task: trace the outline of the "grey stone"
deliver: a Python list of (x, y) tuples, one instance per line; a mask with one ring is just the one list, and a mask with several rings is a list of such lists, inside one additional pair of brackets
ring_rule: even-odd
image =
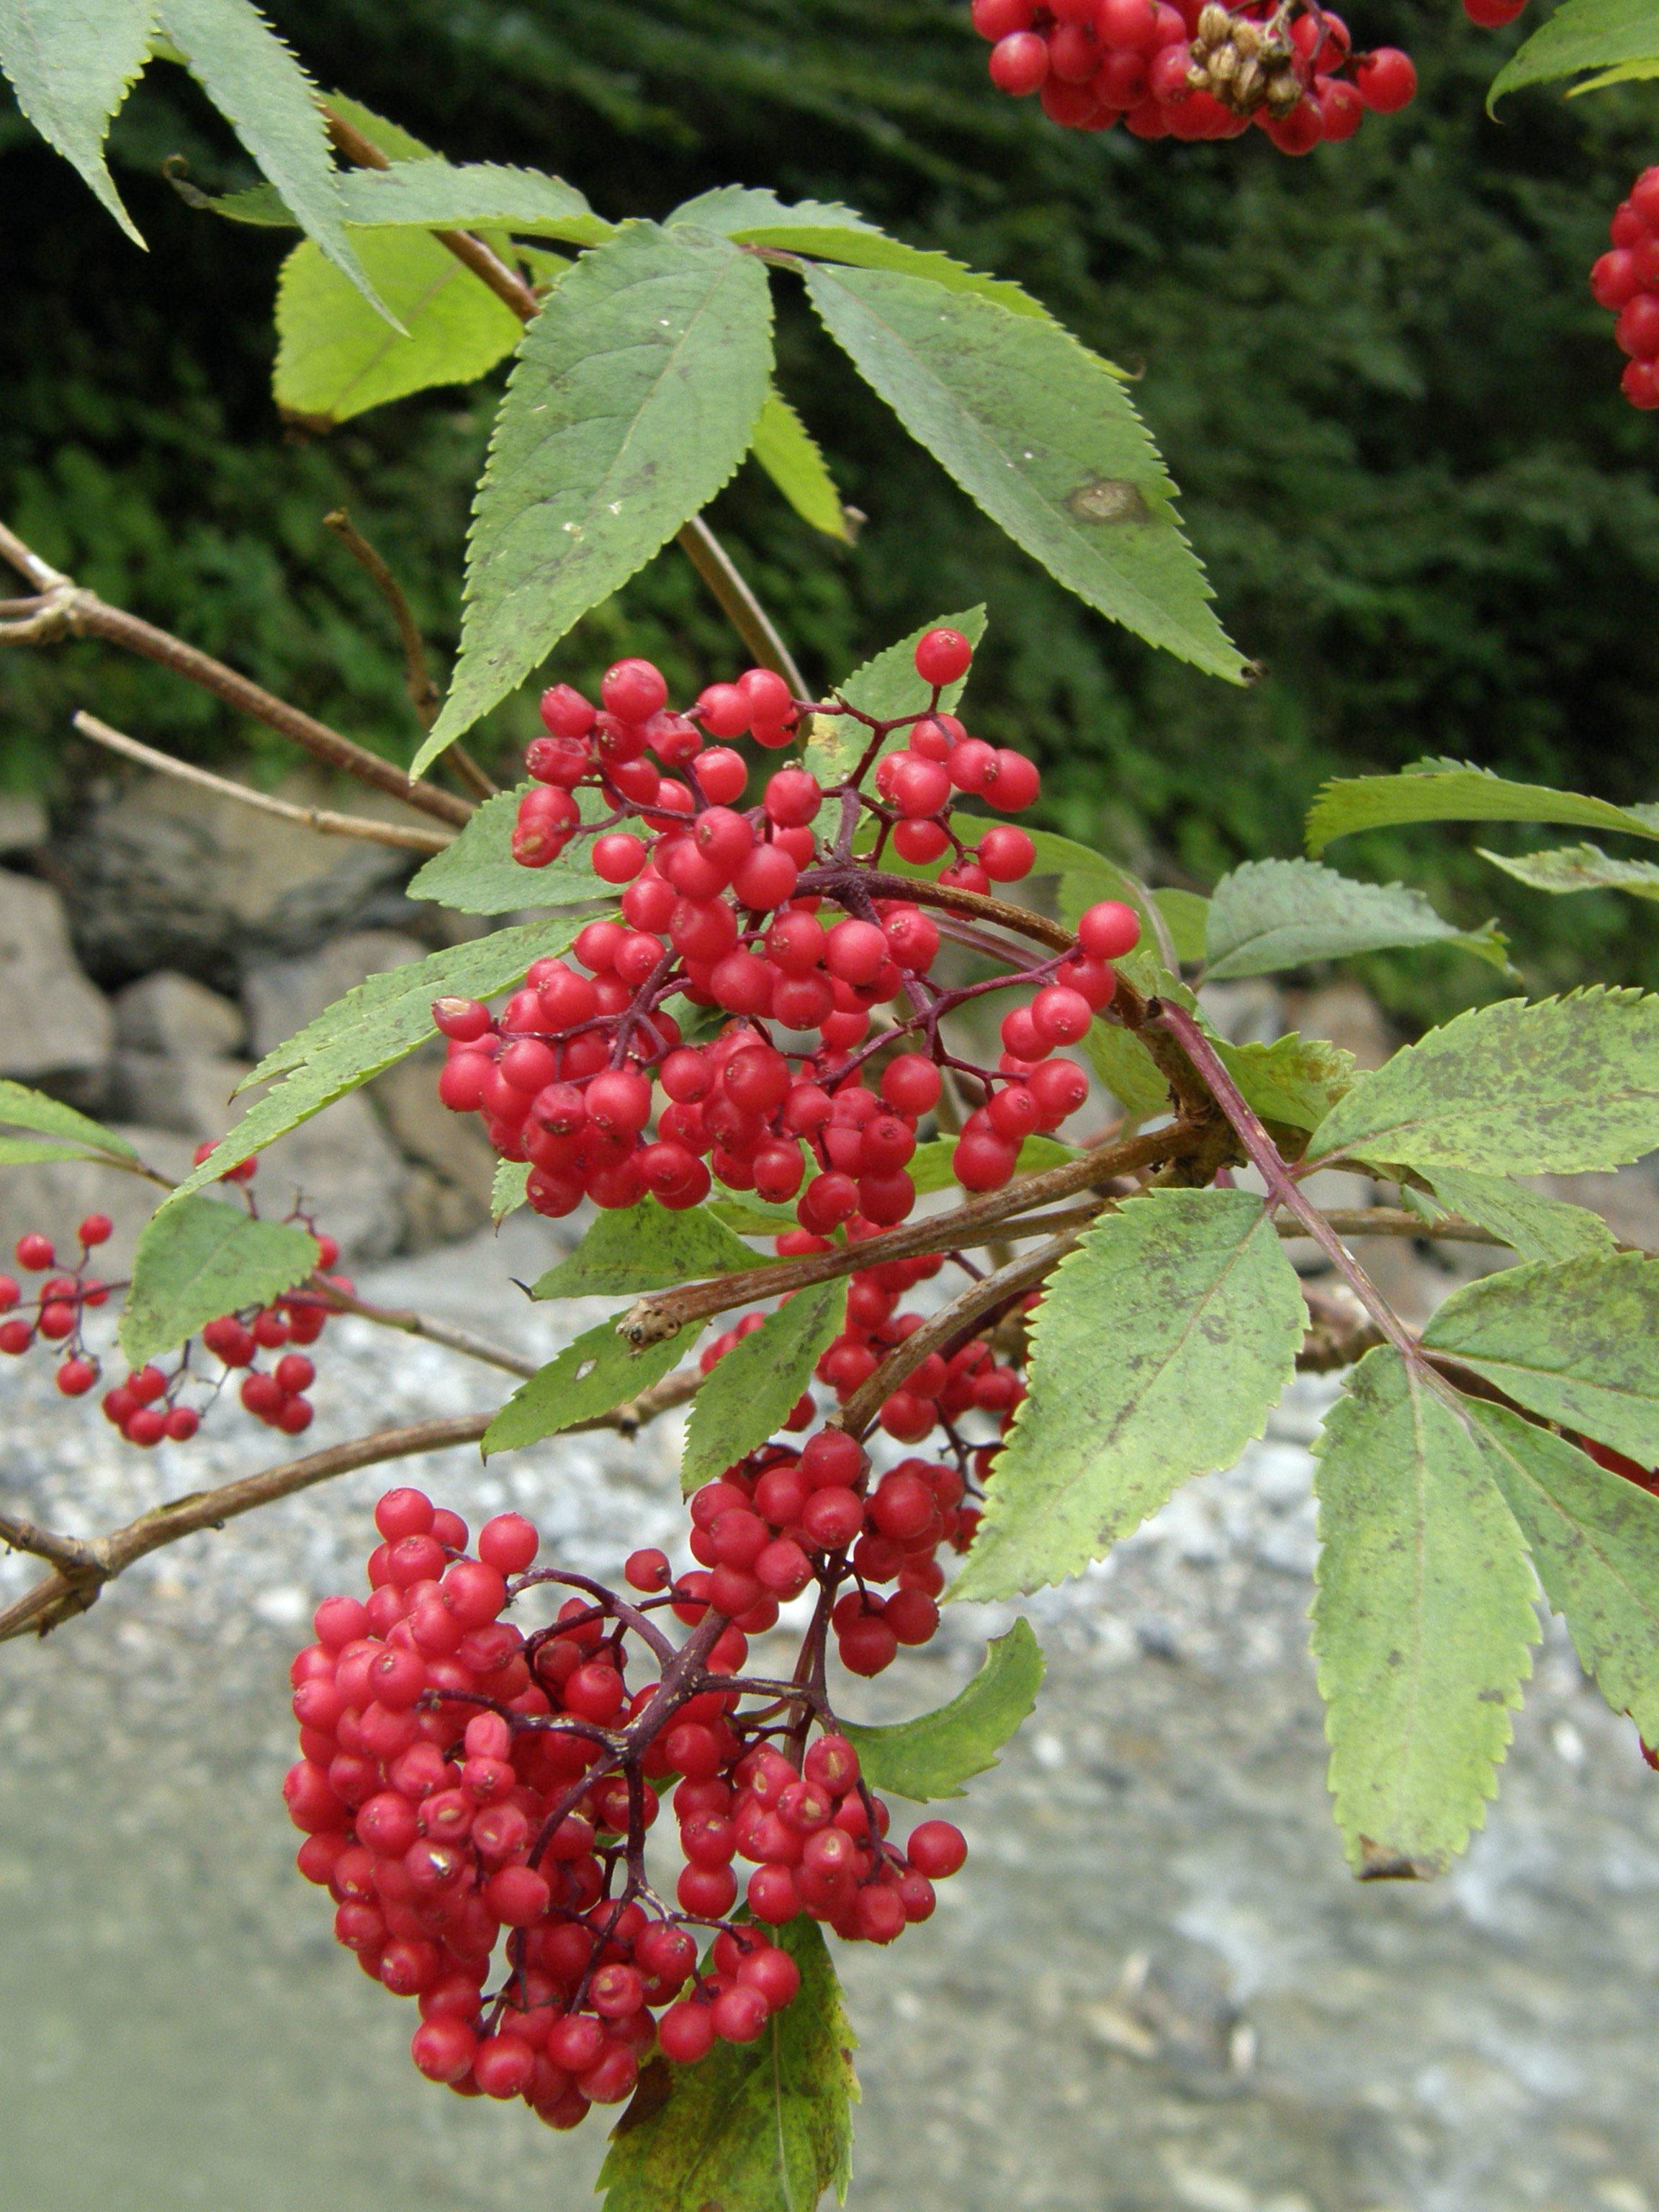
[[(180, 969), (222, 988), (235, 988), (250, 960), (307, 952), (354, 921), (384, 889), (405, 881), (415, 862), (398, 848), (331, 838), (163, 777), (138, 776), (77, 811), (75, 825), (50, 848), (63, 880), (76, 885), (71, 927), (79, 958), (100, 979), (117, 983), (162, 967)], [(282, 787), (301, 802), (340, 805), (340, 796), (325, 779), (305, 775)], [(393, 802), (362, 791), (351, 795), (348, 810), (370, 816), (416, 819)]]
[(1358, 985), (1343, 981), (1310, 992), (1285, 994), (1284, 1007), (1286, 1027), (1304, 1036), (1328, 1040), (1352, 1053), (1362, 1069), (1371, 1070), (1382, 1065), (1401, 1042), (1372, 996)]
[(52, 887), (33, 879), (0, 872), (0, 1075), (31, 1082), (49, 1080), (78, 1102), (95, 1099), (112, 1046), (113, 1027), (108, 1004), (74, 962), (63, 901)]
[(9, 854), (36, 850), (46, 842), (48, 824), (45, 806), (39, 799), (28, 796), (0, 796), (0, 853)]
[(404, 935), (389, 931), (359, 931), (341, 935), (307, 957), (266, 962), (249, 969), (243, 990), (252, 1052), (260, 1058), (298, 1031), (350, 989), (374, 975), (426, 957), (422, 947)]
[(1266, 978), (1250, 978), (1234, 982), (1206, 984), (1197, 994), (1205, 1016), (1230, 1043), (1239, 1045), (1253, 1042), (1271, 1042), (1285, 1030), (1284, 994)]
[(110, 1111), (129, 1121), (178, 1133), (195, 1139), (222, 1137), (244, 1109), (246, 1102), (233, 1103), (233, 1093), (248, 1072), (248, 1063), (240, 1060), (191, 1054), (176, 1057), (159, 1052), (118, 1051), (112, 1063), (108, 1078)]
[(393, 1139), (405, 1156), (430, 1170), (472, 1210), (465, 1229), (449, 1233), (469, 1233), (489, 1219), (496, 1158), (475, 1117), (453, 1114), (442, 1105), (436, 1091), (441, 1055), (422, 1053), (389, 1070), (374, 1082), (370, 1092)]
[(261, 1156), (258, 1185), (268, 1212), (282, 1213), (295, 1203), (337, 1241), (343, 1259), (356, 1263), (386, 1257), (400, 1249), (405, 1232), (404, 1198), (410, 1172), (362, 1091), (348, 1094), (281, 1139)]
[(122, 989), (114, 1002), (117, 1044), (137, 1052), (197, 1057), (220, 1057), (235, 1054), (243, 1043), (246, 1024), (237, 1004), (177, 971), (163, 969)]

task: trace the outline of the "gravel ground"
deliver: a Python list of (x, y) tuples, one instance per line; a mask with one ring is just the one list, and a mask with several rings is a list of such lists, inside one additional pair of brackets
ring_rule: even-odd
[[(1329, 1820), (1304, 1618), (1314, 1541), (1307, 1444), (1330, 1386), (1299, 1382), (1239, 1467), (1192, 1485), (1105, 1566), (1029, 1607), (1050, 1665), (1037, 1715), (960, 1810), (973, 1855), (933, 1919), (889, 1953), (842, 1950), (864, 2090), (851, 2202), (860, 2212), (1659, 2212), (1659, 1796), (1634, 1747), (1552, 1629), (1489, 1824), (1451, 1877), (1433, 1887), (1354, 1885)], [(398, 1471), (375, 1468), (156, 1555), (49, 1643), (0, 1650), (0, 2205), (7, 2212), (307, 2212), (329, 2203), (482, 2212), (584, 2198), (605, 2148), (599, 2124), (555, 2138), (522, 2112), (456, 2100), (418, 2081), (405, 2057), (410, 2013), (369, 1986), (331, 1942), (325, 1903), (298, 1880), (276, 1785), (292, 1754), (284, 1668), (315, 1598), (360, 1573), (373, 1499)], [(678, 1540), (673, 1422), (639, 1439), (575, 1438), (480, 1467), (470, 1449), (422, 1463), (418, 1479), (477, 1518), (510, 1502), (538, 1519), (547, 1556), (611, 1574), (635, 1544)], [(5, 1504), (82, 1533), (246, 1468), (250, 1426), (227, 1409), (195, 1447), (143, 1456), (112, 1446), (94, 1412), (64, 1412), (40, 1361), (7, 1367)], [(486, 1370), (351, 1322), (325, 1339), (316, 1440), (501, 1397)], [(506, 1235), (386, 1271), (363, 1287), (544, 1351), (603, 1314), (601, 1304), (532, 1313), (502, 1279), (545, 1265), (550, 1231), (515, 1221)], [(948, 1698), (1007, 1612), (962, 1607), (933, 1646), (845, 1699), (853, 1717), (884, 1717)], [(32, 1565), (0, 1559), (0, 1596), (26, 1586)]]

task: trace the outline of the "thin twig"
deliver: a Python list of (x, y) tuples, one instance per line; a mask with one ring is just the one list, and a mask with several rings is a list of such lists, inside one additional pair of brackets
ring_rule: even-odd
[(979, 1317), (1041, 1281), (1076, 1244), (1075, 1234), (1068, 1232), (973, 1283), (904, 1340), (855, 1391), (834, 1420), (855, 1438), (861, 1438), (877, 1418), (885, 1400), (934, 1352), (963, 1331)]
[(428, 854), (444, 850), (453, 840), (450, 835), (284, 801), (177, 760), (118, 732), (83, 709), (72, 717), (72, 726), (94, 742), (156, 771), (230, 799), (253, 810), (301, 824), (322, 834), (337, 836)]
[(1205, 1139), (1202, 1127), (1179, 1121), (1110, 1148), (1104, 1148), (1039, 1174), (1018, 1178), (1007, 1186), (948, 1212), (922, 1217), (879, 1236), (822, 1253), (742, 1271), (640, 1299), (618, 1328), (636, 1346), (659, 1341), (689, 1324), (741, 1304), (750, 1304), (894, 1260), (984, 1243), (984, 1231), (1030, 1209), (1105, 1182), (1134, 1168), (1186, 1156)]
[(453, 827), (463, 827), (474, 811), (471, 802), (425, 781), (410, 779), (401, 769), (275, 696), (201, 650), (82, 589), (42, 562), (14, 532), (0, 523), (0, 555), (34, 582), (45, 582), (42, 609), (27, 621), (0, 623), (0, 644), (46, 644), (67, 637), (95, 637), (162, 665), (212, 692), (237, 710), (279, 732), (331, 765)]
[[(678, 542), (757, 662), (782, 674), (797, 700), (810, 696), (805, 680), (776, 628), (720, 540), (701, 517), (693, 517), (678, 532)], [(527, 324), (541, 311), (537, 295), (477, 234), (463, 230), (438, 230), (430, 234)], [(373, 141), (325, 104), (323, 111), (333, 144), (348, 161), (374, 170), (391, 167), (390, 159)]]

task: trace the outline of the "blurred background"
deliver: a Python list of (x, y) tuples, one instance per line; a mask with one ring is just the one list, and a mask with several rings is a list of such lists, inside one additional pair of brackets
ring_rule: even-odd
[[(659, 215), (691, 193), (735, 179), (848, 203), (906, 238), (1021, 280), (1084, 337), (1133, 370), (1231, 633), (1268, 673), (1243, 695), (1152, 653), (1068, 598), (985, 520), (878, 404), (781, 286), (781, 376), (868, 524), (850, 552), (815, 536), (749, 465), (713, 512), (815, 680), (831, 681), (924, 618), (985, 599), (992, 623), (969, 702), (976, 727), (1042, 757), (1047, 820), (1170, 879), (1203, 886), (1238, 858), (1298, 849), (1302, 812), (1322, 778), (1443, 753), (1625, 800), (1654, 798), (1659, 532), (1650, 422), (1619, 397), (1620, 356), (1585, 281), (1613, 210), (1655, 149), (1651, 101), (1638, 86), (1583, 101), (1524, 93), (1487, 119), (1486, 86), (1533, 15), (1503, 33), (1474, 30), (1452, 1), (1367, 0), (1355, 38), (1411, 50), (1423, 85), (1413, 107), (1296, 162), (1258, 136), (1217, 148), (1067, 133), (990, 88), (964, 0), (338, 0), (270, 8), (321, 85), (343, 88), (456, 158), (530, 162), (568, 175), (607, 215)], [(9, 106), (0, 121), (4, 229), (0, 497), (15, 526), (59, 566), (402, 758), (415, 739), (396, 644), (374, 593), (320, 520), (343, 501), (394, 563), (441, 665), (456, 635), (465, 518), (500, 382), (410, 398), (319, 440), (286, 435), (270, 397), (274, 279), (285, 243), (191, 212), (159, 174), (174, 152), (204, 188), (251, 180), (235, 142), (180, 70), (153, 65), (115, 125), (112, 160), (151, 252), (142, 258)], [(284, 771), (281, 743), (161, 672), (86, 647), (0, 661), (0, 776), (70, 812), (87, 767), (64, 734), (75, 703), (190, 757)], [(1342, 847), (1340, 865), (1386, 878), (1407, 872), (1468, 922), (1501, 914), (1532, 988), (1651, 976), (1657, 926), (1648, 906), (1601, 894), (1545, 902), (1488, 869), (1464, 832), (1419, 831)], [(733, 641), (686, 564), (671, 550), (558, 648), (554, 672), (582, 682), (624, 649), (654, 653), (688, 690), (734, 664)], [(1452, 957), (1370, 964), (1367, 980), (1409, 1025), (1498, 985)], [(530, 691), (498, 713), (483, 749), (521, 744), (534, 711)]]

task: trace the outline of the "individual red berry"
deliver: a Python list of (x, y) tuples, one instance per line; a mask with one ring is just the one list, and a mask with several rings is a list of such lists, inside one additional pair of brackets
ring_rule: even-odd
[(1036, 92), (1048, 75), (1048, 59), (1047, 42), (1035, 32), (1024, 31), (1012, 33), (994, 45), (988, 60), (989, 75), (999, 89), (1017, 97), (1024, 97)]
[(1140, 920), (1133, 908), (1120, 902), (1104, 901), (1086, 908), (1078, 922), (1078, 936), (1083, 950), (1091, 959), (1108, 961), (1121, 958), (1134, 949), (1140, 938)]
[(601, 697), (606, 711), (627, 722), (643, 722), (667, 704), (667, 683), (653, 663), (641, 659), (627, 659), (612, 665), (601, 680)]
[(1358, 59), (1352, 70), (1355, 84), (1366, 106), (1377, 113), (1392, 113), (1409, 105), (1417, 90), (1417, 73), (1409, 56), (1396, 48), (1381, 47)]
[(74, 1357), (64, 1361), (56, 1371), (56, 1385), (61, 1394), (71, 1397), (83, 1395), (95, 1385), (99, 1371), (95, 1363), (83, 1357)]
[(905, 1853), (915, 1870), (934, 1881), (957, 1873), (967, 1859), (967, 1844), (960, 1831), (950, 1823), (935, 1819), (922, 1823), (911, 1833)]
[(18, 1264), (27, 1272), (35, 1273), (44, 1272), (55, 1265), (55, 1253), (51, 1241), (40, 1232), (27, 1232), (17, 1240), (14, 1253)]
[(942, 627), (925, 633), (919, 640), (914, 652), (917, 672), (927, 684), (940, 687), (954, 683), (967, 673), (972, 659), (972, 645), (960, 632)]
[(711, 2006), (701, 2001), (683, 2000), (670, 2007), (658, 2022), (658, 2039), (664, 2054), (677, 2064), (694, 2064), (708, 2055), (716, 2037)]
[(113, 1232), (113, 1224), (110, 1216), (94, 1212), (84, 1218), (78, 1227), (77, 1236), (83, 1248), (94, 1249), (109, 1241)]

